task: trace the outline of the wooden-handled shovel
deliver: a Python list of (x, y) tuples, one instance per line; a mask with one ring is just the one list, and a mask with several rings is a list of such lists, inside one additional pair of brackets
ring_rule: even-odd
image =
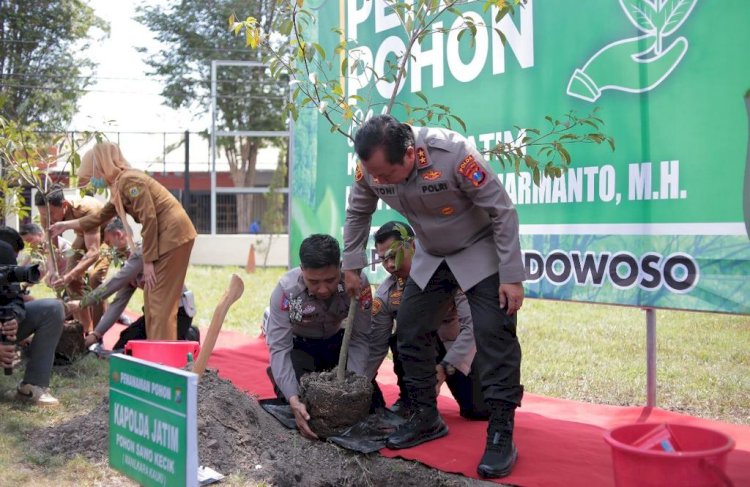
[(231, 278), (229, 286), (216, 307), (208, 330), (203, 344), (201, 348), (193, 370), (200, 377), (204, 372), (209, 358), (215, 345), (220, 330), (227, 313), (232, 304), (240, 298), (244, 291), (244, 284), (241, 278), (237, 274), (233, 274)]

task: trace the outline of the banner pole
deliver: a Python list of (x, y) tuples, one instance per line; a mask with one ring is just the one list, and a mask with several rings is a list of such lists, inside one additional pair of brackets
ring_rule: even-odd
[(654, 308), (645, 308), (646, 314), (646, 318), (647, 332), (646, 336), (647, 344), (647, 407), (656, 407), (656, 316)]

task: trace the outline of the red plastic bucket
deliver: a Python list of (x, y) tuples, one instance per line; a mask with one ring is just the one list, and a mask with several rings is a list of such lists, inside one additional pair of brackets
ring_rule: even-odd
[(145, 360), (165, 365), (179, 368), (186, 365), (188, 353), (191, 353), (195, 360), (200, 350), (200, 346), (199, 342), (193, 341), (177, 340), (173, 341), (169, 340), (129, 340), (125, 346), (125, 354)]
[(615, 480), (617, 487), (662, 487), (669, 486), (692, 487), (733, 486), (725, 471), (728, 453), (734, 448), (734, 440), (723, 433), (700, 427), (662, 423), (645, 423), (621, 426), (605, 433), (605, 441), (611, 445)]

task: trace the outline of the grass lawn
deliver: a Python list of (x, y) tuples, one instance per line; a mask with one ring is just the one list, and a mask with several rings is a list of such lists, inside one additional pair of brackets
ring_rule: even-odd
[[(519, 336), (523, 349), (522, 381), (529, 393), (614, 405), (644, 405), (646, 392), (645, 311), (633, 308), (527, 299), (519, 316)], [(662, 408), (734, 423), (750, 425), (750, 316), (738, 316), (657, 310), (657, 404)], [(0, 403), (0, 470), (4, 473), (0, 485), (134, 485), (103, 465), (94, 465), (80, 457), (68, 462), (31, 453), (26, 435), (40, 426), (56, 424), (91, 410), (107, 392), (107, 362), (88, 357), (70, 367), (55, 370), (51, 390), (64, 404), (52, 411)], [(192, 266), (188, 272), (187, 285), (195, 294), (198, 313), (195, 321), (202, 326), (208, 325), (216, 304), (228, 285), (231, 272), (237, 273), (245, 282), (245, 295), (230, 309), (223, 328), (258, 336), (263, 312), (271, 292), (284, 269), (262, 269), (248, 275), (242, 268)], [(17, 371), (12, 377), (0, 376), (0, 390), (10, 388), (21, 377)], [(129, 307), (135, 311), (142, 306), (142, 295), (137, 292)], [(229, 485), (241, 485), (241, 479), (230, 479)], [(38, 296), (49, 295), (41, 289), (33, 293)]]

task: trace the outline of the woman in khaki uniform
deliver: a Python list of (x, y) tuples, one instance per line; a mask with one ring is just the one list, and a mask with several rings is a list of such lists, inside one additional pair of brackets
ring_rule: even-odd
[(90, 182), (96, 188), (109, 188), (111, 199), (98, 213), (75, 220), (57, 223), (50, 227), (51, 235), (57, 235), (69, 229), (75, 230), (95, 228), (118, 214), (125, 225), (131, 252), (137, 251), (132, 239), (132, 231), (127, 224), (126, 213), (142, 226), (141, 233), (142, 239), (145, 315), (148, 338), (154, 340), (175, 340), (177, 336), (176, 315), (192, 248), (197, 233), (182, 206), (166, 188), (142, 171), (131, 168), (117, 145), (109, 142), (103, 142), (97, 144), (83, 156), (79, 172), (79, 183), (82, 187)]

